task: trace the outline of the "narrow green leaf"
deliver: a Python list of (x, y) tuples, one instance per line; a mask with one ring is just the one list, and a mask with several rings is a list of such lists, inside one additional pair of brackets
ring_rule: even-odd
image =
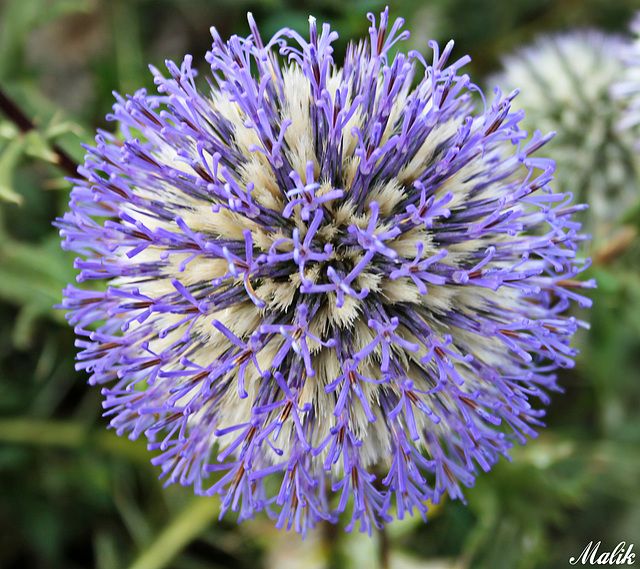
[(22, 202), (22, 197), (13, 188), (12, 180), (14, 171), (24, 151), (26, 142), (25, 137), (19, 136), (9, 142), (0, 156), (0, 199), (18, 204), (19, 206)]
[(7, 121), (2, 121), (0, 124), (0, 138), (3, 138), (7, 140), (12, 140), (19, 136), (20, 132), (18, 128), (11, 122)]
[(42, 313), (36, 303), (23, 305), (19, 311), (14, 323), (12, 334), (13, 344), (20, 349), (27, 349), (31, 344), (37, 320)]
[(78, 447), (86, 440), (87, 431), (85, 426), (79, 423), (48, 421), (29, 418), (12, 418), (0, 420), (0, 442), (4, 443), (25, 444), (34, 444), (48, 446)]
[(43, 134), (36, 130), (31, 130), (25, 135), (26, 141), (25, 152), (28, 156), (48, 162), (53, 163), (57, 162), (57, 155), (52, 151)]
[(141, 440), (133, 441), (127, 438), (117, 436), (114, 430), (107, 431), (100, 428), (92, 428), (80, 422), (74, 421), (67, 421), (45, 420), (32, 417), (0, 418), (0, 443), (71, 448), (79, 448), (83, 446), (93, 446), (101, 451), (111, 455), (116, 455), (145, 464), (149, 464), (150, 455), (146, 448), (146, 444)]
[(161, 569), (168, 566), (175, 557), (190, 543), (203, 533), (217, 516), (219, 512), (217, 500), (199, 497), (191, 500), (187, 505), (160, 533), (153, 542), (134, 562), (129, 569)]

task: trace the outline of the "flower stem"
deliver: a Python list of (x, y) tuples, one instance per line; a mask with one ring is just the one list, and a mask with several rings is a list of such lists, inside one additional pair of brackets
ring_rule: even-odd
[[(0, 111), (10, 120), (15, 124), (23, 134), (36, 129), (35, 125), (20, 108), (4, 91), (0, 86)], [(56, 156), (56, 163), (61, 169), (71, 176), (77, 176), (77, 172), (78, 164), (61, 148), (55, 144), (51, 144), (50, 148)]]
[(321, 525), (321, 531), (323, 546), (325, 552), (326, 568), (329, 569), (337, 569), (343, 566), (343, 561), (340, 549), (339, 538), (340, 538), (338, 526), (329, 522), (323, 522)]
[(379, 536), (378, 547), (378, 551), (379, 569), (390, 569), (390, 545), (389, 538), (386, 525), (383, 525), (381, 529), (378, 532)]

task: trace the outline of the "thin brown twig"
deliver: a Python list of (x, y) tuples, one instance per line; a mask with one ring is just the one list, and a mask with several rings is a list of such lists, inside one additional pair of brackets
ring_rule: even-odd
[[(36, 130), (36, 126), (10, 97), (0, 87), (0, 111), (19, 128), (21, 132), (26, 133), (32, 130)], [(55, 144), (51, 144), (50, 148), (56, 156), (56, 164), (64, 171), (71, 176), (76, 177), (78, 165), (62, 148)]]

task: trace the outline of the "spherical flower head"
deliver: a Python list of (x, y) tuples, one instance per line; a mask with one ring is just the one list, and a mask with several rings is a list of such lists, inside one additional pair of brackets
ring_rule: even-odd
[(592, 30), (587, 30), (541, 37), (531, 45), (504, 59), (503, 71), (490, 80), (505, 89), (519, 88), (520, 92), (514, 104), (526, 112), (522, 127), (531, 133), (536, 127), (544, 132), (556, 132), (555, 136), (547, 148), (557, 162), (554, 185), (559, 190), (573, 193), (577, 201), (589, 203), (589, 209), (577, 218), (584, 223), (584, 229), (593, 234), (596, 240), (607, 236), (626, 209), (635, 203), (638, 197), (638, 176), (640, 172), (640, 161), (634, 152), (634, 138), (631, 132), (616, 127), (622, 117), (623, 105), (612, 96), (612, 87), (623, 75), (623, 64), (620, 56), (625, 44), (625, 39)]
[(624, 70), (619, 80), (612, 88), (613, 95), (621, 101), (624, 109), (618, 125), (622, 131), (630, 130), (636, 142), (636, 150), (640, 152), (640, 12), (638, 12), (633, 20), (630, 28), (634, 38), (621, 53), (621, 58), (624, 64)]
[(63, 306), (81, 338), (77, 367), (91, 373), (90, 383), (101, 385), (106, 413), (117, 433), (146, 437), (167, 482), (193, 486), (198, 494), (221, 496), (222, 512), (238, 511), (241, 520), (265, 509), (278, 526), (304, 533), (321, 519), (336, 522), (347, 509), (348, 525), (366, 531), (416, 511), (421, 515), (446, 492), (455, 499), (515, 443), (534, 435), (544, 413), (533, 406), (557, 388), (553, 369), (573, 366), (570, 337), (582, 323), (563, 314), (573, 300), (588, 305), (580, 290), (593, 284), (575, 278), (587, 264), (577, 259), (578, 230), (566, 195), (549, 190), (553, 161), (531, 156), (548, 139), (537, 133), (526, 146), (509, 96), (500, 95), (474, 114), (470, 95), (479, 89), (458, 72), (468, 57), (446, 66), (452, 43), (441, 53), (434, 42), (432, 65), (416, 52), (389, 54), (407, 34), (383, 12), (378, 23), (370, 14), (369, 38), (349, 48), (341, 68), (331, 57), (337, 33), (310, 20), (309, 41), (287, 28), (266, 42), (249, 17), (251, 36), (223, 41), (213, 28), (213, 46), (206, 58), (212, 69), (208, 94), (198, 89), (189, 55), (180, 67), (168, 62), (169, 78), (152, 68), (159, 95), (118, 96), (111, 119), (119, 123), (123, 140), (101, 131), (87, 156), (71, 198), (71, 211), (58, 221), (66, 248), (78, 251), (79, 282), (106, 281), (107, 286), (67, 287)]

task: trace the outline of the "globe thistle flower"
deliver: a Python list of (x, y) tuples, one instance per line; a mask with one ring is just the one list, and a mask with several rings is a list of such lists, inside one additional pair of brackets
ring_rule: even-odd
[(462, 487), (472, 485), (479, 469), (486, 471), (519, 440), (522, 444), (543, 423), (533, 400), (549, 401), (548, 390), (558, 390), (553, 370), (574, 365), (569, 340), (581, 322), (562, 314), (572, 301), (589, 304), (579, 291), (594, 284), (575, 279), (586, 265), (575, 256), (580, 238), (568, 196), (548, 189), (555, 163), (532, 154), (549, 139), (537, 133), (527, 145), (510, 106), (514, 94), (500, 95), (474, 115), (471, 94), (479, 89), (460, 70), (469, 57), (446, 66), (452, 43), (441, 52), (434, 41), (432, 65), (417, 52), (389, 54), (408, 34), (384, 12), (378, 21), (370, 14), (369, 39), (349, 47), (341, 68), (331, 57), (336, 32), (310, 18), (309, 41), (287, 28), (265, 42), (250, 15), (250, 37), (231, 37), (226, 44), (212, 28), (210, 93), (199, 91), (189, 55), (179, 67), (168, 61), (169, 78), (152, 68), (159, 93), (118, 97), (109, 118), (119, 124), (123, 139), (100, 131), (71, 194), (71, 211), (58, 221), (65, 248), (78, 251), (79, 282), (105, 281), (107, 286), (67, 287), (63, 306), (80, 337), (77, 368), (90, 372), (90, 383), (103, 386), (105, 414), (118, 434), (145, 435), (167, 482), (193, 486), (199, 495), (221, 495), (222, 511), (239, 511), (240, 521), (266, 509), (278, 526), (304, 533), (321, 519), (336, 522), (347, 509), (349, 531), (357, 524), (362, 532), (417, 511), (421, 515), (444, 494), (463, 499)]
[(630, 129), (636, 141), (636, 150), (640, 145), (640, 11), (635, 17), (630, 27), (634, 38), (621, 54), (625, 67), (619, 81), (613, 86), (612, 91), (615, 97), (621, 100), (624, 109), (618, 125), (622, 133)]
[(640, 164), (634, 155), (634, 138), (629, 131), (620, 130), (617, 126), (622, 117), (622, 106), (611, 94), (612, 85), (622, 77), (623, 65), (620, 55), (625, 46), (625, 39), (591, 30), (541, 37), (531, 45), (504, 59), (502, 72), (490, 79), (504, 89), (521, 89), (515, 105), (526, 112), (522, 126), (531, 133), (535, 127), (545, 132), (555, 131), (556, 135), (548, 147), (557, 163), (555, 186), (563, 191), (572, 192), (578, 201), (590, 204), (589, 210), (578, 217), (586, 229), (597, 238), (606, 236), (624, 211), (635, 202), (638, 196), (637, 177), (640, 172)]

